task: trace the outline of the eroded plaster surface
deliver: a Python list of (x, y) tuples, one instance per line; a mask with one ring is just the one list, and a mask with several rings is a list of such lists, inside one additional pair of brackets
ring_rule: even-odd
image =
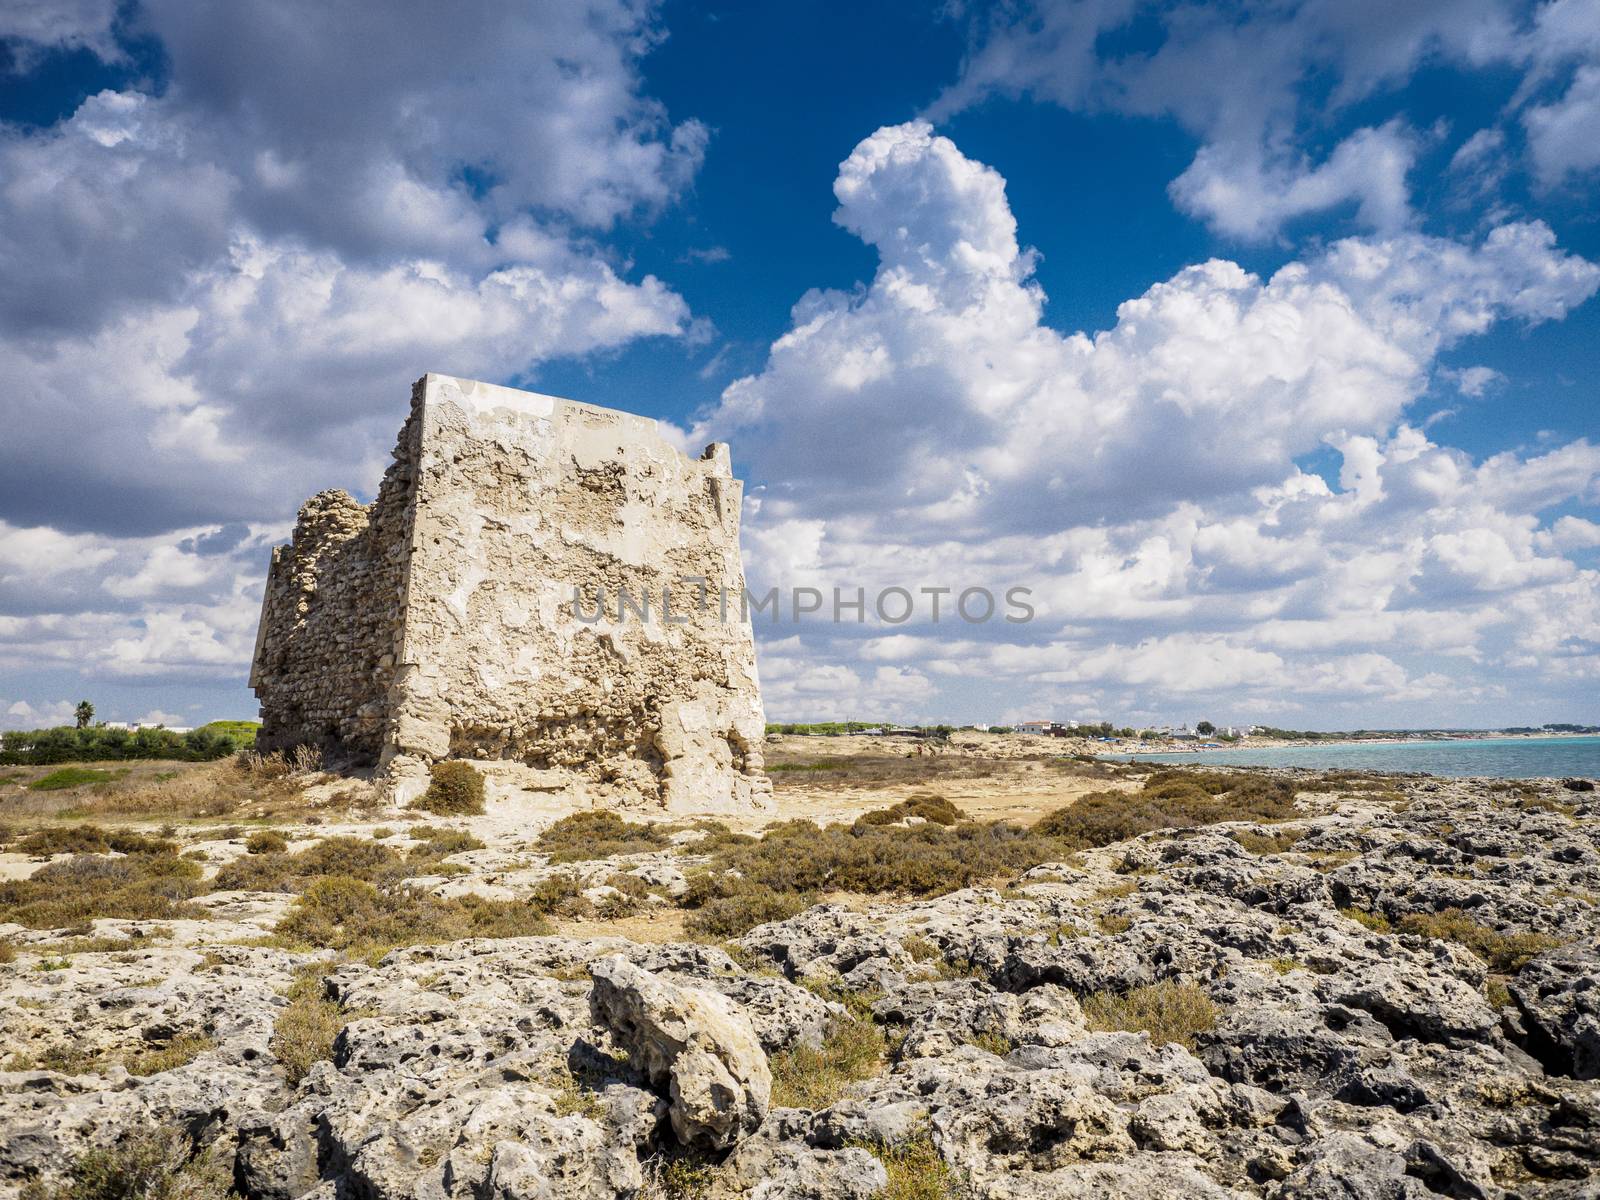
[[(274, 551), (251, 679), (262, 705), (261, 745), (269, 749), (309, 741), (331, 753), (379, 763), (403, 800), (425, 786), (429, 763), (450, 756), (476, 760), (506, 786), (567, 791), (593, 803), (659, 804), (673, 811), (738, 810), (771, 802), (761, 760), (763, 721), (751, 631), (736, 602), (744, 586), (738, 540), (742, 489), (723, 444), (690, 459), (661, 436), (654, 421), (622, 412), (441, 375), (427, 375), (413, 389), (412, 408), (376, 501), (365, 507), (340, 491), (320, 493), (303, 507), (291, 543)], [(623, 590), (636, 602), (618, 613)]]

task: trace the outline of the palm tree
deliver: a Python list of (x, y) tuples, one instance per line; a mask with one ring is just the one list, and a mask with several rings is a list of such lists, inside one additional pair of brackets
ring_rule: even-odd
[(76, 725), (79, 729), (87, 728), (92, 722), (95, 710), (93, 704), (87, 700), (79, 701), (75, 709)]

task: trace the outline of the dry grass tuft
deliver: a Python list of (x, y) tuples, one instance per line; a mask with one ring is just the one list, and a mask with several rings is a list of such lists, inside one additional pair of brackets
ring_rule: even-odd
[(232, 1172), (221, 1159), (198, 1150), (188, 1135), (174, 1127), (132, 1130), (113, 1147), (88, 1151), (69, 1166), (63, 1178), (55, 1182), (30, 1181), (21, 1189), (21, 1200), (225, 1200), (232, 1195)]
[(1156, 1045), (1175, 1043), (1195, 1050), (1197, 1035), (1215, 1027), (1216, 1007), (1202, 988), (1165, 981), (1122, 993), (1096, 992), (1083, 999), (1083, 1010), (1089, 1029), (1097, 1031), (1120, 1031), (1147, 1032)]
[(870, 994), (837, 993), (825, 987), (815, 986), (811, 989), (826, 997), (843, 1003), (848, 1011), (845, 1016), (832, 1021), (819, 1048), (801, 1044), (769, 1058), (773, 1079), (772, 1104), (777, 1107), (794, 1107), (815, 1110), (826, 1108), (844, 1095), (851, 1083), (877, 1076), (883, 1069), (888, 1044), (882, 1031), (871, 1019), (870, 1003), (878, 997)]
[(316, 1062), (331, 1058), (334, 1042), (348, 1019), (337, 1003), (327, 996), (322, 974), (329, 965), (323, 964), (301, 969), (288, 992), (289, 1003), (276, 1020), (269, 1048), (283, 1066), (290, 1086), (297, 1086)]
[(1241, 846), (1248, 851), (1258, 855), (1281, 854), (1290, 850), (1304, 837), (1304, 831), (1296, 830), (1283, 830), (1266, 833), (1245, 830), (1235, 832), (1230, 836)]
[(884, 1167), (889, 1180), (886, 1187), (873, 1200), (960, 1200), (968, 1194), (956, 1174), (946, 1165), (927, 1131), (923, 1130), (916, 1136), (893, 1146), (865, 1143), (858, 1144), (874, 1155)]
[(1561, 938), (1530, 932), (1504, 934), (1475, 922), (1461, 909), (1452, 907), (1433, 914), (1412, 913), (1402, 917), (1397, 927), (1398, 932), (1451, 941), (1464, 946), (1486, 962), (1496, 974), (1511, 975), (1519, 971), (1533, 958), (1562, 944)]

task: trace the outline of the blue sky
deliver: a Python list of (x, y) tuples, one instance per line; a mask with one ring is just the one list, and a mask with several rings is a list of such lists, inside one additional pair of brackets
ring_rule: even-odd
[(792, 623), (758, 630), (770, 716), (977, 720), (1043, 715), (1332, 727), (1591, 720), (1600, 664), (1600, 458), (1594, 381), (1600, 329), (1600, 3), (1357, 3), (750, 6), (604, 1), (539, 8), (397, 6), (379, 18), (298, 0), (263, 5), (29, 0), (0, 14), (0, 359), (10, 380), (0, 413), (0, 724), (56, 720), (85, 695), (110, 719), (252, 716), (245, 678), (266, 554), (310, 492), (337, 485), (370, 497), (403, 414), (408, 379), (438, 369), (652, 414), (692, 439), (728, 439), (747, 485), (746, 568), (760, 586), (1032, 586), (1040, 616), (1025, 627)]

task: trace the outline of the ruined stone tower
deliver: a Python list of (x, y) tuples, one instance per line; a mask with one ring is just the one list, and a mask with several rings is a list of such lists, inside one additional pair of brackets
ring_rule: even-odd
[(411, 410), (374, 503), (363, 506), (341, 490), (319, 493), (302, 506), (292, 542), (273, 553), (250, 678), (263, 710), (259, 745), (268, 750), (310, 742), (337, 756), (379, 764), (402, 803), (425, 788), (429, 763), (448, 756), (475, 760), (498, 791), (564, 791), (582, 803), (659, 804), (673, 811), (734, 811), (771, 802), (761, 760), (763, 721), (750, 624), (741, 617), (740, 482), (732, 477), (728, 448), (717, 443), (693, 460), (664, 440), (651, 419), (556, 398), (429, 373), (413, 389)]

